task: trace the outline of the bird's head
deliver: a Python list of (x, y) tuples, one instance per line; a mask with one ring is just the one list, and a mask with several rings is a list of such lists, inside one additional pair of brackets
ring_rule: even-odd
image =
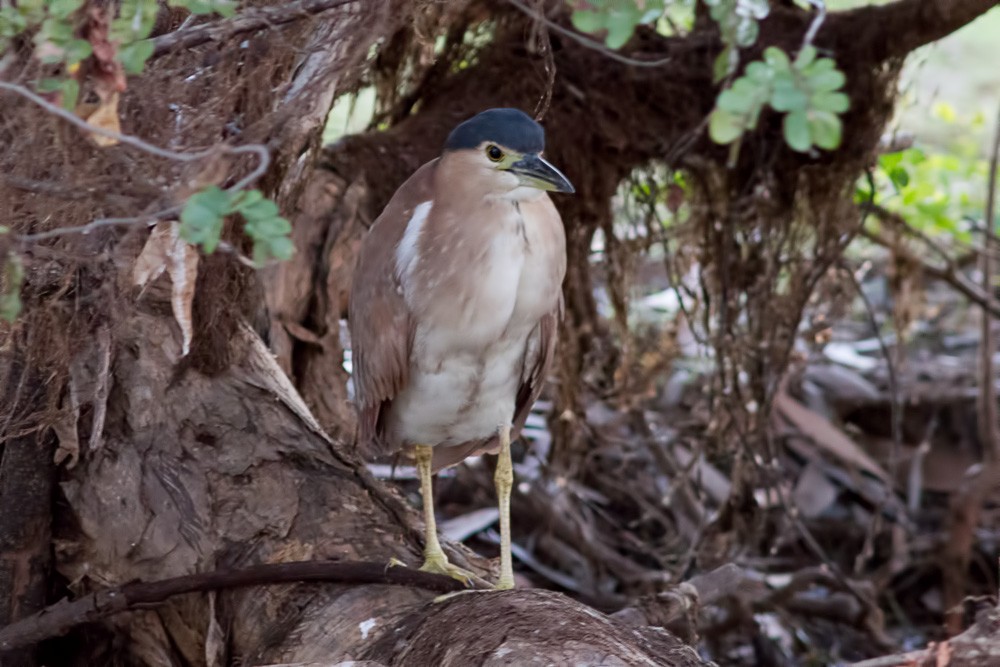
[(560, 171), (542, 157), (545, 140), (543, 128), (529, 116), (520, 110), (511, 108), (497, 108), (482, 112), (457, 126), (448, 137), (442, 159), (452, 163), (463, 172), (465, 178), (473, 179), (492, 194), (510, 199), (529, 199), (539, 196), (542, 191), (573, 193), (575, 188)]

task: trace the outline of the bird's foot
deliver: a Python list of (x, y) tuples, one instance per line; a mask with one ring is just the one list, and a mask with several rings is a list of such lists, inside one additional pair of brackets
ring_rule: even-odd
[(434, 555), (428, 556), (423, 565), (418, 569), (421, 571), (444, 575), (455, 579), (463, 583), (466, 587), (470, 587), (474, 585), (483, 586), (490, 586), (484, 580), (474, 573), (449, 562), (442, 553), (440, 556)]

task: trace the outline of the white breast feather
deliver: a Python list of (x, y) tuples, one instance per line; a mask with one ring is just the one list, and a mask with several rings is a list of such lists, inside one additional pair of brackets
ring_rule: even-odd
[(416, 206), (404, 232), (396, 251), (396, 257), (397, 277), (405, 287), (413, 270), (417, 263), (419, 238), (432, 207), (432, 201), (425, 201)]

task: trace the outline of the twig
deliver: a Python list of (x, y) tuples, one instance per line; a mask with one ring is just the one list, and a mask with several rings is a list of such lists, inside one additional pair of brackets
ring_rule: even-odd
[(17, 240), (21, 242), (34, 242), (79, 233), (85, 235), (104, 227), (137, 225), (141, 223), (152, 224), (157, 221), (177, 215), (181, 211), (182, 206), (177, 205), (143, 216), (120, 218), (107, 218), (97, 219), (83, 225), (59, 228), (43, 232), (18, 236)]
[[(901, 395), (899, 390), (898, 365), (879, 330), (874, 307), (854, 273), (844, 266), (865, 308), (872, 329), (886, 363), (889, 383), (892, 448), (891, 452), (890, 469), (895, 469), (902, 443), (903, 412)], [(863, 230), (868, 216), (875, 208), (876, 187), (872, 171), (868, 169), (866, 173), (869, 190), (868, 207), (863, 209), (860, 223), (858, 229)], [(891, 486), (886, 485), (885, 489), (887, 496), (892, 493)]]
[[(0, 89), (7, 90), (25, 98), (49, 112), (85, 131), (113, 139), (121, 143), (132, 146), (152, 155), (175, 161), (190, 162), (206, 158), (216, 153), (221, 148), (215, 147), (192, 153), (178, 152), (156, 146), (136, 137), (105, 128), (93, 125), (70, 112), (46, 100), (26, 87), (8, 82), (0, 81)], [(234, 154), (251, 152), (256, 153), (263, 163), (269, 162), (270, 156), (265, 146), (258, 144), (237, 147), (221, 147), (223, 151)]]
[(640, 60), (621, 55), (603, 44), (562, 26), (518, 0), (506, 0), (510, 4), (532, 18), (544, 22), (546, 26), (564, 36), (569, 38), (586, 47), (624, 64), (639, 67), (659, 67), (671, 62), (672, 58), (668, 57), (655, 60)]
[(812, 20), (803, 40), (801, 50), (812, 44), (820, 28), (826, 17), (827, 10), (824, 0), (807, 0), (817, 11), (816, 15)]
[[(264, 175), (270, 165), (270, 151), (262, 144), (250, 144), (239, 146), (220, 145), (194, 152), (180, 152), (162, 148), (134, 136), (90, 124), (72, 113), (46, 100), (24, 86), (0, 81), (0, 89), (7, 90), (27, 99), (52, 114), (85, 131), (111, 138), (155, 156), (183, 163), (198, 161), (221, 153), (235, 155), (251, 153), (257, 156), (259, 162), (252, 171), (229, 188), (227, 193), (240, 191)], [(84, 225), (56, 229), (17, 237), (20, 242), (33, 242), (76, 233), (87, 234), (102, 227), (147, 224), (179, 213), (183, 206), (177, 205), (147, 215), (131, 217), (98, 219)]]
[[(960, 491), (953, 496), (949, 505), (948, 539), (943, 557), (943, 594), (946, 613), (945, 624), (950, 634), (957, 635), (962, 629), (962, 613), (954, 608), (965, 597), (968, 583), (968, 567), (974, 546), (975, 532), (980, 522), (984, 501), (991, 490), (996, 488), (1000, 477), (1000, 436), (998, 432), (996, 394), (994, 385), (992, 357), (993, 353), (992, 316), (984, 307), (982, 315), (982, 331), (978, 402), (978, 424), (984, 464)], [(981, 258), (983, 289), (989, 298), (993, 294), (991, 246), (994, 241), (995, 194), (998, 165), (1000, 161), (1000, 109), (998, 111), (987, 186), (988, 190), (985, 215), (984, 248)]]
[[(539, 18), (536, 21), (534, 29), (534, 42), (544, 53), (544, 67), (546, 74), (546, 80), (545, 89), (537, 104), (533, 115), (538, 122), (542, 122), (550, 106), (553, 92), (556, 74), (556, 68), (549, 29), (547, 24)], [(541, 7), (542, 0), (539, 0), (539, 7)], [(542, 12), (537, 12), (540, 18)]]
[[(992, 326), (994, 320), (985, 308), (982, 313), (981, 328), (979, 398), (979, 432), (986, 461), (993, 463), (1000, 462), (1000, 427), (997, 420), (997, 399), (994, 381), (993, 363), (994, 343)], [(988, 181), (984, 226), (984, 248), (980, 258), (982, 290), (988, 295), (993, 295), (993, 274), (991, 253), (996, 244), (995, 226), (995, 203), (997, 174), (1000, 157), (1000, 110), (998, 110)]]
[(853, 663), (848, 667), (903, 667), (923, 664), (923, 661), (930, 659), (931, 655), (927, 649), (922, 649), (915, 651), (896, 655), (884, 656)]
[(232, 18), (180, 29), (151, 39), (154, 46), (152, 58), (156, 58), (179, 48), (190, 48), (213, 41), (222, 41), (242, 34), (289, 23), (345, 5), (352, 4), (359, 0), (301, 0), (296, 2), (247, 10)]
[(908, 261), (920, 266), (923, 271), (931, 277), (942, 281), (948, 284), (968, 299), (986, 310), (995, 317), (1000, 317), (1000, 304), (987, 293), (982, 292), (978, 286), (959, 275), (952, 265), (943, 269), (930, 263), (914, 254), (899, 247), (878, 234), (862, 229), (860, 235), (870, 241), (882, 246), (893, 250), (904, 257)]
[(64, 634), (76, 626), (140, 607), (146, 608), (162, 603), (175, 595), (241, 587), (306, 582), (327, 582), (347, 584), (384, 584), (416, 587), (444, 593), (463, 590), (462, 583), (447, 576), (423, 572), (405, 567), (389, 567), (382, 563), (359, 562), (302, 561), (259, 565), (233, 571), (200, 573), (152, 582), (129, 583), (122, 586), (92, 593), (71, 602), (63, 600), (31, 616), (0, 629), (0, 653), (32, 645), (46, 639)]

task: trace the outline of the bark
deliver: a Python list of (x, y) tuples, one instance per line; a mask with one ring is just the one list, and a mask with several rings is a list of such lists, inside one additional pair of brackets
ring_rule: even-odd
[[(37, 432), (9, 440), (0, 451), (0, 539), (0, 627), (18, 620), (39, 610), (45, 605), (51, 564), (51, 543), (52, 497), (55, 479), (55, 467), (52, 462), (54, 437), (49, 433)], [(27, 667), (36, 664), (32, 651), (25, 650), (4, 656), (2, 663), (5, 667)]]

